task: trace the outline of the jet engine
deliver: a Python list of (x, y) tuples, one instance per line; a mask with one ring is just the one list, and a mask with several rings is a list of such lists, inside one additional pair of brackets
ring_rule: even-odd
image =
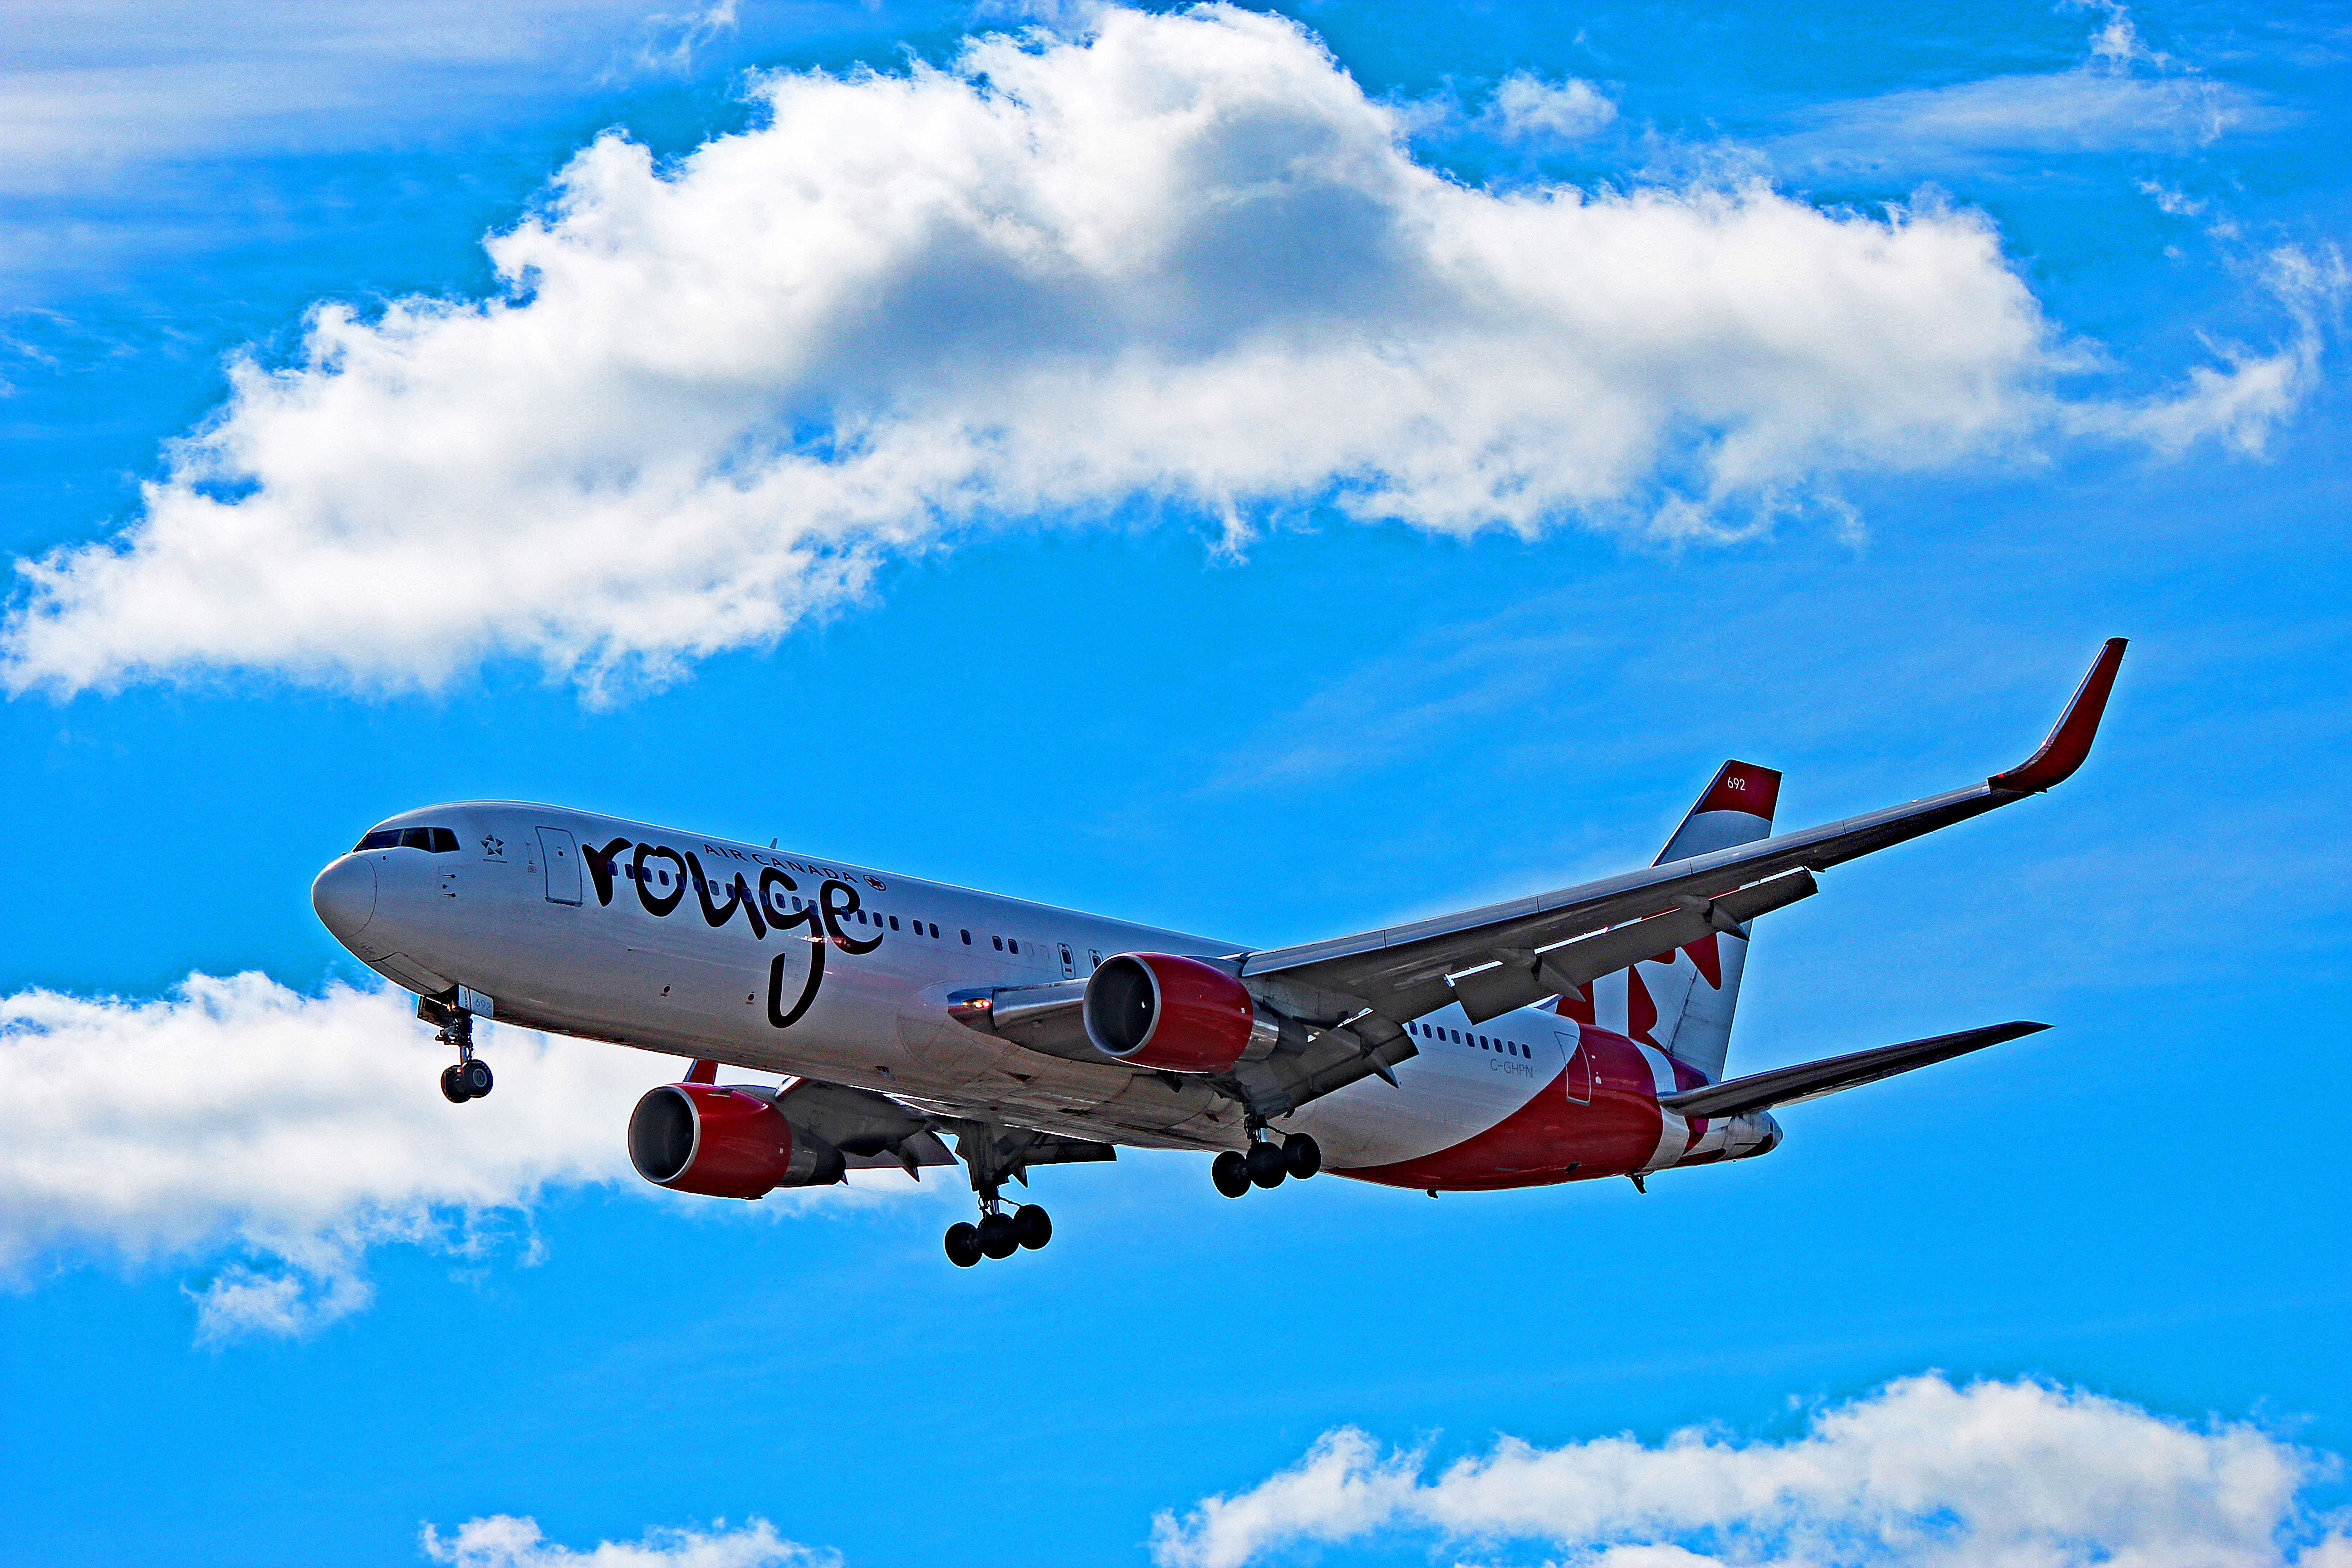
[(768, 1099), (754, 1091), (696, 1083), (661, 1085), (642, 1097), (630, 1119), (627, 1141), (633, 1165), (646, 1180), (666, 1187), (704, 1195), (756, 1199), (776, 1187), (824, 1185), (843, 1181), (846, 1163), (840, 1148), (799, 1128)]
[(1081, 1011), (1087, 1036), (1097, 1050), (1132, 1066), (1178, 1073), (1217, 1074), (1245, 1058), (1255, 1059), (1271, 1052), (1278, 1037), (1278, 1022), (1260, 1010), (1240, 980), (1226, 971), (1196, 959), (1154, 952), (1117, 955), (1099, 965), (1086, 984)]

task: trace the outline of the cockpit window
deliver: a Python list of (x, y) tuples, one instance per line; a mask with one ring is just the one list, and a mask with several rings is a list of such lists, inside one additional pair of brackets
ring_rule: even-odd
[(431, 853), (456, 852), (459, 847), (455, 831), (445, 827), (412, 827), (403, 829), (381, 828), (369, 832), (354, 847), (353, 853), (404, 847), (422, 849)]

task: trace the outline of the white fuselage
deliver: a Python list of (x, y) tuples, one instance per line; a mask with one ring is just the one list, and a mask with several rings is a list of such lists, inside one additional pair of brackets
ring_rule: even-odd
[[(441, 847), (363, 847), (322, 871), (316, 896), (322, 917), (358, 957), (401, 985), (428, 994), (461, 985), (489, 999), (496, 1021), (873, 1090), (942, 1112), (1108, 1142), (1207, 1151), (1246, 1147), (1242, 1109), (1200, 1080), (1042, 1054), (957, 1023), (947, 1011), (951, 992), (1083, 978), (1113, 954), (1139, 951), (1216, 958), (1241, 945), (979, 892), (833, 860), (552, 807), (479, 802), (430, 807), (390, 819), (371, 838), (420, 827), (442, 829)], [(1407, 1185), (1518, 1185), (1726, 1156), (1727, 1123), (1711, 1139), (1660, 1115), (1654, 1094), (1676, 1087), (1663, 1057), (1539, 1006), (1471, 1026), (1453, 1008), (1416, 1024), (1418, 1055), (1397, 1068), (1397, 1087), (1369, 1078), (1306, 1106), (1282, 1125), (1315, 1134), (1330, 1168)], [(1572, 1146), (1586, 1123), (1592, 1137), (1638, 1153), (1580, 1162)], [(1554, 1107), (1543, 1095), (1562, 1096), (1580, 1049), (1585, 1099)], [(821, 922), (801, 912), (821, 899), (836, 939), (811, 940)], [(1499, 1152), (1461, 1159), (1491, 1132)]]

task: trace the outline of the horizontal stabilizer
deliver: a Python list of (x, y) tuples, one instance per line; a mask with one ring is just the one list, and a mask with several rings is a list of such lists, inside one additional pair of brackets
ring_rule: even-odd
[(1661, 1107), (1685, 1117), (1723, 1118), (1801, 1101), (1939, 1062), (2050, 1027), (2041, 1023), (2018, 1021), (1880, 1047), (1751, 1075), (1659, 1098)]

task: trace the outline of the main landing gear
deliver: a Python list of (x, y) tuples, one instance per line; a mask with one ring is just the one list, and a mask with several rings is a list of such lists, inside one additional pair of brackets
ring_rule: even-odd
[(972, 1267), (983, 1258), (1001, 1259), (1011, 1257), (1016, 1250), (1043, 1248), (1052, 1237), (1052, 1225), (1046, 1211), (1035, 1205), (1023, 1205), (1009, 1214), (1001, 1211), (997, 1196), (992, 1192), (982, 1198), (983, 1213), (979, 1224), (959, 1223), (948, 1228), (943, 1243), (950, 1260), (961, 1268)]
[(430, 997), (419, 997), (417, 1017), (438, 1026), (436, 1039), (457, 1051), (458, 1060), (443, 1070), (440, 1079), (442, 1093), (454, 1104), (487, 1096), (495, 1086), (490, 1066), (475, 1056), (472, 1039), (473, 1014)]
[(1007, 1176), (1025, 1183), (1026, 1154), (1044, 1135), (990, 1123), (964, 1122), (957, 1131), (957, 1152), (964, 1162), (982, 1213), (978, 1224), (960, 1223), (947, 1228), (943, 1244), (950, 1260), (958, 1268), (972, 1268), (983, 1258), (1003, 1259), (1022, 1249), (1042, 1249), (1052, 1238), (1053, 1226), (1044, 1207), (1024, 1203), (1008, 1212), (1003, 1207), (1002, 1184)]
[(1319, 1172), (1322, 1163), (1319, 1145), (1311, 1135), (1295, 1132), (1279, 1143), (1273, 1142), (1262, 1128), (1253, 1129), (1253, 1141), (1246, 1154), (1230, 1150), (1217, 1155), (1212, 1166), (1212, 1179), (1219, 1193), (1234, 1199), (1244, 1195), (1253, 1185), (1268, 1190), (1278, 1185), (1286, 1178), (1308, 1179)]

